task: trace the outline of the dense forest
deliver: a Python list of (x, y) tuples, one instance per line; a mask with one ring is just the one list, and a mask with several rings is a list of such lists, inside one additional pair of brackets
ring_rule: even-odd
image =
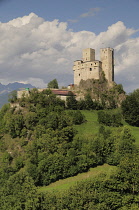
[[(135, 139), (130, 130), (128, 124), (135, 126), (139, 126), (139, 90), (137, 90), (127, 96), (123, 101), (120, 108), (113, 109), (113, 97), (112, 100), (112, 106), (108, 109), (103, 97), (103, 103), (98, 100), (92, 101), (90, 93), (86, 94), (85, 98), (79, 101), (75, 99), (74, 95), (70, 95), (65, 102), (60, 99), (53, 94), (49, 88), (39, 93), (37, 89), (31, 89), (29, 96), (24, 96), (19, 100), (14, 92), (10, 97), (11, 104), (4, 105), (0, 111), (0, 206), (1, 210), (59, 210), (81, 210), (85, 209), (94, 210), (113, 210), (117, 209), (122, 210), (132, 210), (139, 209), (139, 153), (138, 146)], [(80, 173), (86, 172), (91, 168), (105, 163), (115, 166), (116, 170), (109, 176), (103, 173), (92, 179), (87, 179), (66, 190), (60, 192), (40, 192), (38, 189), (42, 186), (46, 186), (58, 180), (74, 176)], [(99, 129), (98, 132), (86, 138), (78, 134), (76, 127), (86, 123), (86, 119), (81, 110), (90, 110), (90, 116), (92, 111), (97, 109)], [(124, 124), (125, 120), (127, 125)]]

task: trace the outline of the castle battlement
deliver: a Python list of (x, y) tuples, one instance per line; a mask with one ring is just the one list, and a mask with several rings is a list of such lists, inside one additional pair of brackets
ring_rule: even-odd
[(82, 55), (83, 56), (82, 60), (78, 60), (74, 61), (73, 72), (74, 70), (74, 84), (78, 86), (81, 80), (94, 79), (100, 79), (101, 74), (102, 70), (105, 74), (105, 76), (108, 81), (108, 83), (112, 83), (110, 82), (114, 81), (114, 50), (111, 48), (104, 48), (100, 49), (100, 62), (99, 60), (95, 60), (95, 50), (91, 48), (88, 48), (83, 50)]

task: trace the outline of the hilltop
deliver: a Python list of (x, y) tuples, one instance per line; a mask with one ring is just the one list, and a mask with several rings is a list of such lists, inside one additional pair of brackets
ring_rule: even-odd
[[(125, 122), (120, 108), (112, 109), (108, 103), (109, 109), (106, 109), (107, 103), (103, 103), (100, 99), (96, 100), (92, 100), (91, 95), (91, 91), (87, 89), (87, 93), (83, 99), (77, 101), (75, 95), (69, 94), (65, 102), (58, 97), (49, 89), (45, 89), (40, 92), (35, 88), (30, 90), (28, 95), (18, 98), (12, 94), (11, 103), (4, 105), (0, 111), (0, 185), (1, 189), (0, 194), (0, 209), (5, 210), (9, 208), (14, 209), (28, 209), (33, 208), (37, 210), (48, 209), (87, 209), (115, 209), (126, 208), (132, 209), (138, 205), (136, 201), (138, 196), (138, 184), (139, 164), (138, 143), (134, 136), (134, 132), (138, 136), (138, 129), (130, 126)], [(71, 177), (78, 177), (78, 174), (87, 173), (97, 167), (106, 165), (110, 168), (115, 168), (109, 174), (104, 170), (92, 179), (84, 179), (80, 182), (75, 182), (64, 191), (42, 191), (59, 180), (65, 180)], [(100, 82), (95, 81), (99, 88)]]

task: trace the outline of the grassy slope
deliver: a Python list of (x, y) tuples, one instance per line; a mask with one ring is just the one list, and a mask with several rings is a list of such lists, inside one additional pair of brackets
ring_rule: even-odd
[(93, 110), (91, 111), (85, 110), (80, 111), (83, 113), (81, 114), (84, 114), (86, 121), (86, 122), (80, 125), (76, 125), (75, 127), (77, 130), (79, 134), (79, 135), (87, 137), (90, 137), (92, 135), (97, 134), (97, 133), (99, 129), (99, 123), (97, 121), (97, 111)]
[[(82, 114), (84, 114), (87, 121), (88, 122), (86, 122), (81, 125), (76, 126), (78, 125), (75, 126), (75, 127), (78, 131), (79, 134), (77, 134), (83, 136), (87, 137), (91, 137), (90, 136), (97, 133), (99, 129), (99, 125), (100, 126), (97, 120), (97, 112), (99, 111), (92, 110), (94, 111), (81, 110)], [(134, 127), (129, 125), (125, 122), (123, 122), (123, 124), (128, 126), (129, 127), (131, 131), (133, 136), (135, 137), (137, 145), (138, 143), (139, 145), (139, 127)], [(118, 129), (116, 128), (109, 128), (112, 129)]]
[[(79, 174), (76, 176), (72, 177), (62, 180), (56, 181), (58, 182), (53, 183), (48, 186), (41, 187), (37, 190), (39, 190), (39, 192), (55, 191), (67, 189), (72, 186), (76, 184), (77, 182), (88, 178), (92, 178), (95, 176), (96, 176), (102, 172), (104, 172), (108, 174), (108, 176), (111, 172), (113, 168), (114, 169), (117, 167), (107, 165), (107, 164), (102, 165), (104, 166), (99, 166), (95, 168), (91, 168), (90, 171), (89, 171), (85, 173)], [(86, 119), (86, 122), (80, 125), (76, 125), (75, 127), (78, 131), (78, 133), (77, 135), (87, 138), (89, 138), (98, 132), (99, 128), (99, 124), (97, 121), (97, 111), (93, 110), (94, 111), (81, 110), (82, 114), (84, 114)], [(136, 140), (136, 143), (139, 144), (139, 128), (137, 127), (130, 126), (126, 123), (124, 121), (124, 125), (126, 125), (130, 128), (132, 133)], [(110, 128), (113, 129), (117, 129), (115, 128)]]
[(58, 181), (47, 186), (41, 187), (37, 190), (40, 192), (42, 192), (57, 191), (66, 190), (77, 183), (81, 181), (86, 179), (90, 179), (98, 175), (103, 172), (107, 174), (108, 176), (114, 171), (112, 170), (116, 170), (116, 167), (112, 166), (107, 165), (109, 164), (103, 164), (105, 165), (94, 167), (96, 168), (91, 168), (88, 172), (79, 174), (76, 176), (75, 176), (61, 180)]

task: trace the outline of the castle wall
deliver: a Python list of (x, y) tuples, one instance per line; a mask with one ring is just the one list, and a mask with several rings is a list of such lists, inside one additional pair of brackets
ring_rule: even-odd
[(99, 61), (86, 62), (84, 63), (80, 61), (75, 61), (73, 69), (74, 73), (74, 83), (75, 85), (79, 85), (80, 82), (83, 78), (83, 80), (87, 80), (88, 78), (93, 79), (98, 79), (100, 78), (100, 74), (102, 66), (101, 62)]
[(75, 85), (79, 85), (80, 82), (83, 78), (83, 80), (92, 79), (100, 79), (100, 74), (103, 70), (104, 71), (106, 79), (107, 79), (109, 83), (113, 81), (114, 81), (114, 76), (113, 53), (113, 49), (111, 48), (107, 48), (101, 49), (101, 53), (100, 51), (101, 57), (101, 61), (95, 60), (95, 50), (90, 48), (88, 48), (83, 50), (83, 60), (76, 60), (74, 63), (73, 69), (74, 73), (74, 83)]
[(113, 80), (114, 82), (114, 50), (111, 48), (104, 48), (100, 50), (100, 57), (102, 64), (102, 71), (104, 71), (106, 79), (107, 79), (110, 84)]
[(24, 97), (29, 96), (29, 91), (27, 90), (19, 90), (21, 91), (17, 91), (17, 98), (22, 98), (24, 95)]
[[(56, 96), (62, 100), (66, 101), (67, 97), (71, 96), (69, 95), (72, 94), (75, 96), (76, 96), (73, 92), (66, 89), (61, 89), (63, 90), (57, 89), (51, 89), (52, 93), (56, 95)], [(26, 89), (17, 91), (17, 97), (18, 99), (24, 97), (22, 96), (26, 97), (30, 95), (30, 91), (28, 90), (24, 90)], [(19, 107), (20, 107), (19, 103), (18, 103), (11, 104), (11, 107), (16, 107), (14, 106)], [(48, 88), (40, 88), (42, 89), (37, 89), (39, 93), (47, 89), (50, 89)]]
[(83, 58), (83, 62), (91, 61), (95, 61), (95, 50), (90, 48), (86, 48), (88, 49), (84, 49), (82, 53)]

